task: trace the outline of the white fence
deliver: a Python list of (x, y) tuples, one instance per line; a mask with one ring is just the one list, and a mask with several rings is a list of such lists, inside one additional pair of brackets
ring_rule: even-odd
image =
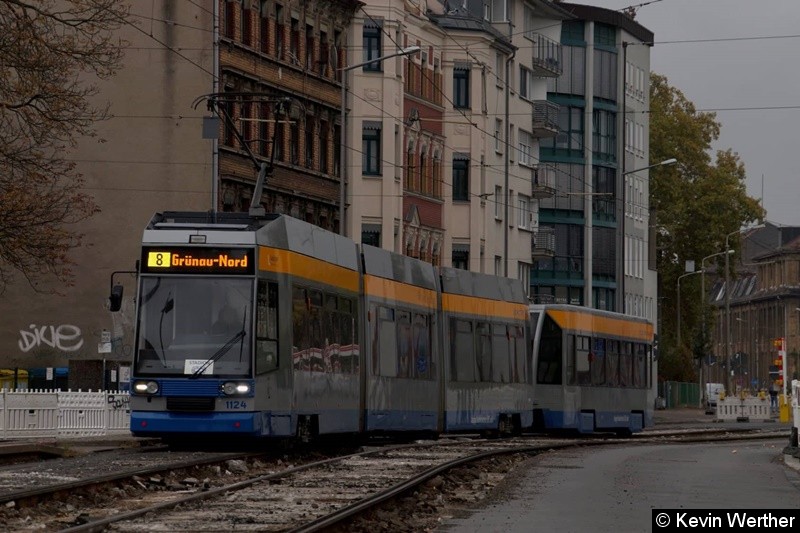
[(128, 392), (80, 391), (13, 391), (1, 390), (0, 395), (0, 439), (56, 437), (71, 438), (94, 436), (121, 436), (130, 434), (129, 424), (130, 420), (129, 397)]
[(743, 399), (737, 397), (729, 396), (717, 402), (716, 411), (716, 419), (719, 421), (736, 421), (740, 420), (753, 421), (764, 421), (771, 419), (770, 404), (768, 397), (763, 398), (759, 397), (747, 397)]

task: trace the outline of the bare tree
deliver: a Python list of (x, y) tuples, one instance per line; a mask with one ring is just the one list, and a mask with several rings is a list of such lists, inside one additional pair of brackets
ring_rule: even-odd
[(98, 106), (91, 101), (98, 91), (96, 81), (113, 75), (121, 64), (123, 44), (119, 39), (117, 30), (126, 23), (130, 6), (118, 0), (0, 0), (0, 293), (10, 282), (14, 271), (20, 272), (35, 290), (42, 291), (39, 281), (54, 280), (70, 285), (73, 281), (69, 251), (80, 245), (83, 235), (69, 225), (87, 218), (99, 211), (91, 196), (82, 191), (82, 177), (68, 156), (80, 137), (95, 136), (94, 123), (105, 118), (108, 106)]

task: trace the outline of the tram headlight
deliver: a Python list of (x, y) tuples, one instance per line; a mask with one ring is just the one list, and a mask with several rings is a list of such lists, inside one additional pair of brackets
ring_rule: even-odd
[(159, 384), (155, 381), (145, 381), (135, 381), (132, 387), (135, 393), (140, 394), (144, 394), (153, 395), (159, 392)]
[(224, 395), (229, 396), (242, 395), (246, 395), (250, 393), (251, 389), (251, 384), (244, 382), (226, 382), (222, 384), (221, 389)]

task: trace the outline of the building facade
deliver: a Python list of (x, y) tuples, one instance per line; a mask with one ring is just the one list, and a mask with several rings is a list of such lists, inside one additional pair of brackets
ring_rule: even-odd
[(573, 18), (561, 25), (560, 42), (562, 47), (563, 71), (559, 77), (548, 81), (548, 101), (558, 105), (558, 135), (540, 143), (540, 165), (547, 165), (555, 170), (556, 195), (540, 202), (539, 227), (542, 242), (552, 242), (552, 248), (543, 247), (533, 269), (532, 290), (537, 301), (575, 304), (622, 312), (656, 321), (656, 290), (655, 239), (651, 232), (648, 171), (642, 169), (649, 165), (649, 58), (654, 34), (623, 13), (596, 7), (559, 3)]
[(704, 362), (708, 382), (723, 383), (727, 390), (735, 393), (745, 389), (751, 390), (768, 389), (772, 382), (783, 377), (776, 368), (780, 350), (780, 339), (784, 339), (786, 375), (789, 381), (800, 378), (800, 228), (778, 225), (767, 222), (764, 227), (740, 234), (741, 251), (733, 265), (735, 273), (726, 280), (723, 276), (710, 285), (709, 301), (716, 308), (711, 357)]

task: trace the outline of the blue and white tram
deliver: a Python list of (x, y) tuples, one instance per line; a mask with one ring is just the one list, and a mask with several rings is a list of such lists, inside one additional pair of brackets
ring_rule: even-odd
[(637, 432), (653, 424), (654, 395), (653, 326), (647, 320), (626, 315), (582, 307), (566, 305), (531, 305), (530, 309), (535, 379), (536, 405), (534, 412), (534, 428), (550, 430), (569, 429), (584, 433), (599, 431), (611, 431), (623, 434)]
[(365, 245), (285, 215), (250, 216), (244, 213), (157, 213), (145, 229), (139, 269), (134, 357), (131, 382), (131, 430), (135, 435), (177, 438), (199, 435), (235, 435), (257, 437), (311, 437), (324, 434), (392, 432), (517, 431), (532, 424), (532, 378), (528, 357), (527, 304), (520, 281), (448, 269)]

